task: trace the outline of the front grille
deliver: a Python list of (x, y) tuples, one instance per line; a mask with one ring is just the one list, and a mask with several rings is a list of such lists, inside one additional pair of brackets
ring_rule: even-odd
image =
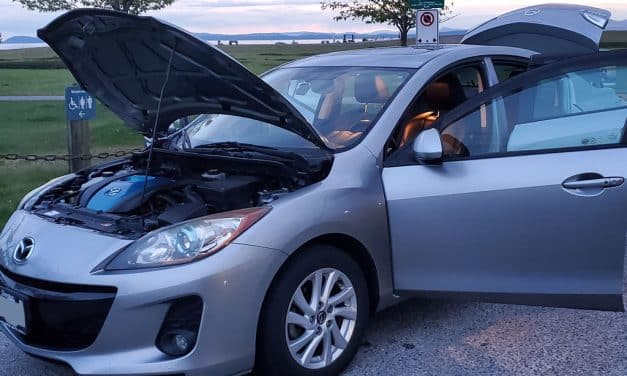
[(33, 346), (58, 351), (72, 351), (84, 349), (92, 344), (98, 335), (105, 321), (114, 299), (117, 290), (112, 287), (77, 285), (44, 281), (18, 275), (0, 267), (0, 284), (6, 288), (15, 292), (17, 296), (25, 297), (25, 303), (28, 334), (17, 334), (24, 343)]

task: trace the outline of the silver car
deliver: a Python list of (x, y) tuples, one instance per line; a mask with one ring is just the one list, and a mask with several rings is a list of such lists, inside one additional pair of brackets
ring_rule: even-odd
[[(335, 53), (288, 63), (259, 78), (226, 55), (178, 28), (157, 20), (101, 10), (77, 10), (66, 13), (38, 32), (64, 61), (80, 85), (132, 127), (152, 140), (146, 151), (60, 177), (26, 195), (0, 236), (0, 329), (24, 352), (66, 363), (81, 375), (234, 375), (254, 370), (265, 375), (336, 375), (348, 364), (357, 350), (370, 315), (408, 297), (447, 298), (586, 309), (623, 310), (622, 281), (627, 215), (627, 154), (625, 130), (627, 114), (627, 51), (599, 52), (599, 41), (610, 16), (606, 11), (580, 6), (546, 5), (511, 12), (470, 31), (462, 45), (376, 49)], [(169, 124), (199, 114), (188, 126), (175, 130)]]

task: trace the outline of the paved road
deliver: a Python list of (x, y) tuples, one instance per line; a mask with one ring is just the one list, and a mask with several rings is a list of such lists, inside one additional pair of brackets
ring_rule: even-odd
[[(427, 302), (408, 302), (379, 314), (372, 322), (363, 346), (344, 376), (393, 375), (473, 375), (514, 375), (627, 376), (627, 314), (486, 304)], [(41, 376), (73, 376), (69, 369), (30, 358), (19, 351), (0, 333), (0, 375)]]

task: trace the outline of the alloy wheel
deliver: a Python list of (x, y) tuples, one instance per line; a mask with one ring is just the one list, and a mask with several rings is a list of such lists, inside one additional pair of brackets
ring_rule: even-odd
[(295, 361), (303, 367), (310, 369), (318, 369), (326, 367), (335, 361), (347, 347), (354, 333), (357, 317), (357, 297), (352, 283), (348, 277), (340, 271), (332, 268), (326, 268), (315, 271), (302, 281), (294, 293), (290, 302), (285, 323), (285, 333), (289, 351)]

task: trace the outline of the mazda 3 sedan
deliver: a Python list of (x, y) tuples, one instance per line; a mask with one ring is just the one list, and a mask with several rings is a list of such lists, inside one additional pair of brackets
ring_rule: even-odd
[[(77, 82), (150, 142), (145, 151), (57, 178), (26, 195), (0, 235), (0, 330), (26, 353), (67, 363), (80, 375), (235, 375), (255, 370), (262, 375), (336, 375), (355, 355), (370, 315), (408, 297), (446, 298), (585, 309), (623, 310), (622, 280), (627, 220), (627, 154), (625, 130), (627, 115), (627, 51), (599, 52), (599, 41), (610, 16), (606, 11), (581, 6), (549, 5), (518, 10), (499, 17), (468, 33), (462, 45), (374, 49), (327, 54), (289, 63), (258, 77), (231, 58), (184, 31), (150, 17), (138, 17), (105, 10), (82, 9), (66, 13), (38, 32), (68, 66)], [(196, 115), (189, 125), (177, 128), (171, 123)]]

